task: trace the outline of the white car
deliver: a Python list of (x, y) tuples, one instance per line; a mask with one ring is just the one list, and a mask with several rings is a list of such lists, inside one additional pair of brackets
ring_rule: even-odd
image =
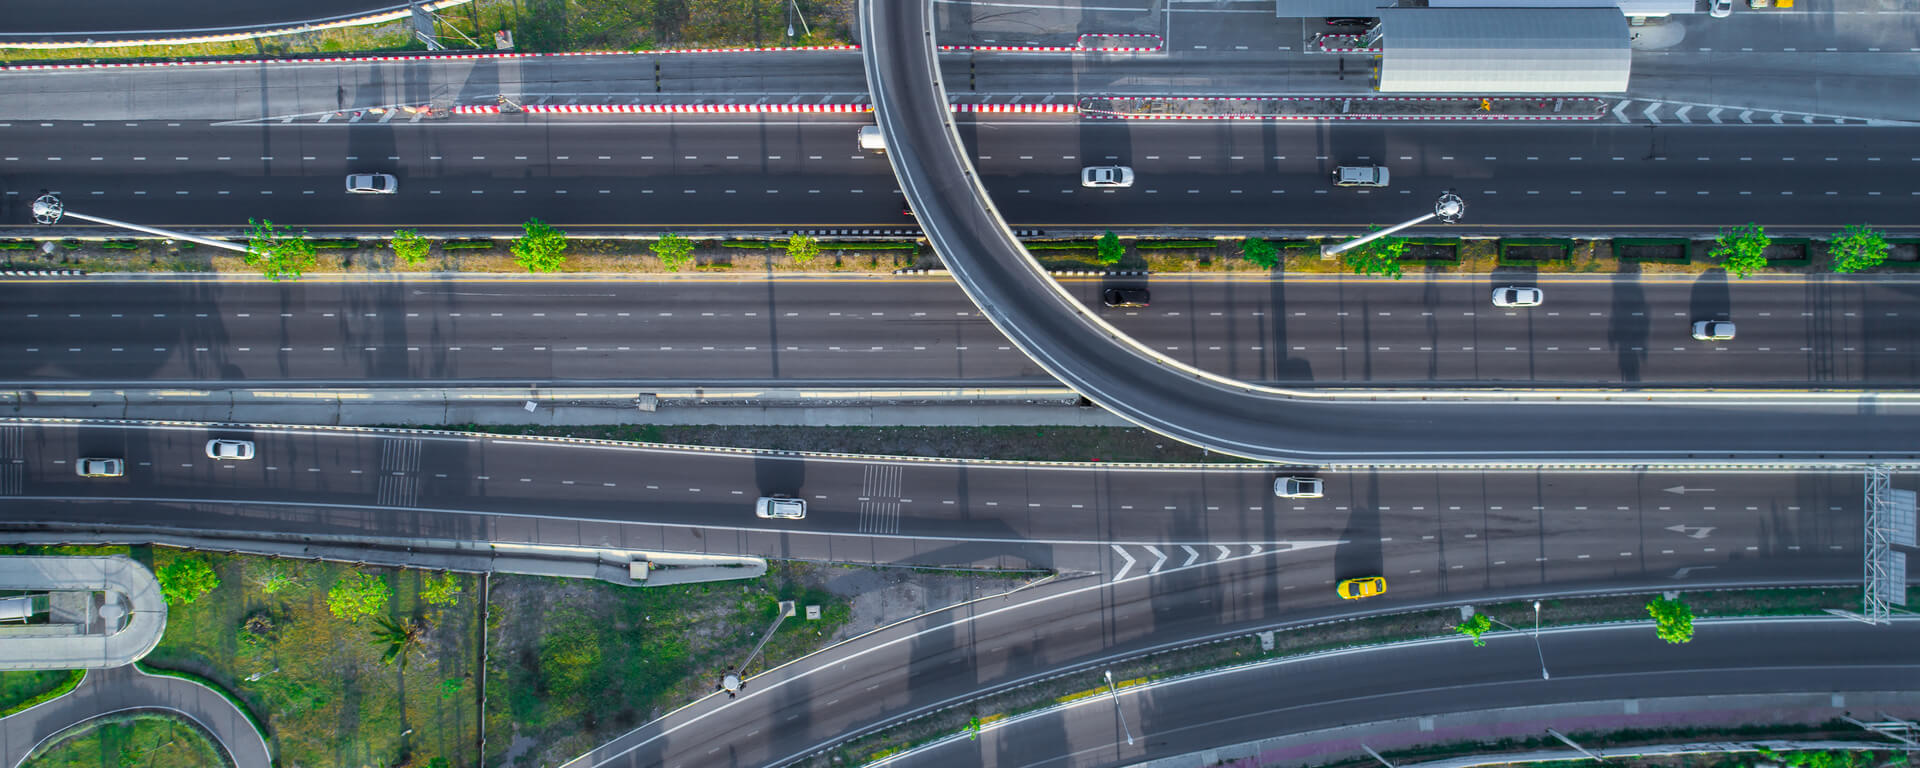
[(1277, 478), (1274, 482), (1274, 492), (1277, 497), (1286, 498), (1323, 498), (1323, 484), (1321, 478), (1298, 476)]
[(763, 519), (788, 519), (795, 520), (804, 519), (806, 512), (806, 505), (804, 500), (779, 495), (758, 498), (755, 508), (756, 516)]
[(1131, 187), (1134, 182), (1134, 173), (1130, 167), (1120, 166), (1097, 166), (1083, 168), (1082, 175), (1082, 187), (1097, 188), (1103, 187), (1122, 188)]
[(397, 179), (391, 174), (377, 173), (379, 174), (355, 174), (347, 176), (345, 184), (346, 192), (350, 194), (393, 194), (397, 192)]
[(239, 460), (252, 460), (255, 455), (255, 447), (252, 441), (224, 439), (211, 439), (206, 445), (205, 451), (207, 456), (214, 459)]
[(1697, 340), (1706, 341), (1722, 341), (1734, 339), (1736, 328), (1734, 323), (1729, 321), (1698, 321), (1692, 325), (1692, 337)]
[(1512, 286), (1493, 289), (1492, 298), (1493, 306), (1507, 308), (1520, 308), (1540, 306), (1543, 300), (1543, 292), (1538, 288)]
[(1711, 0), (1710, 16), (1714, 18), (1725, 18), (1731, 15), (1733, 8), (1733, 0)]
[(122, 459), (114, 458), (80, 458), (76, 463), (76, 473), (82, 477), (121, 477), (124, 473), (124, 463)]

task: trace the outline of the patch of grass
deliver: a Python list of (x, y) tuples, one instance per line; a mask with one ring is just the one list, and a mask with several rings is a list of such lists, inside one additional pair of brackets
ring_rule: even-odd
[[(712, 692), (727, 667), (742, 661), (774, 618), (779, 600), (794, 600), (800, 615), (787, 619), (748, 672), (750, 676), (818, 649), (851, 617), (851, 602), (826, 592), (824, 583), (831, 570), (818, 565), (774, 563), (767, 576), (753, 581), (642, 588), (590, 581), (517, 576), (495, 576), (488, 634), (493, 665), (488, 672), (489, 765), (502, 765), (510, 744), (531, 739), (535, 745), (508, 766), (554, 765), (685, 702)], [(805, 620), (804, 605), (822, 605), (822, 620)]]
[(720, 247), (729, 248), (756, 249), (769, 249), (772, 245), (770, 242), (762, 240), (722, 240), (717, 243)]
[(1140, 240), (1133, 243), (1135, 249), (1213, 249), (1219, 245), (1219, 241), (1211, 240)]
[(41, 747), (23, 763), (22, 768), (94, 768), (134, 766), (141, 768), (209, 768), (226, 764), (223, 753), (216, 748), (210, 735), (184, 717), (160, 712), (143, 711), (111, 715), (88, 722), (56, 741)]
[(135, 240), (110, 240), (100, 243), (101, 247), (109, 249), (131, 250), (141, 248), (142, 242)]
[(822, 242), (820, 248), (824, 251), (875, 250), (910, 250), (918, 248), (918, 243), (914, 241), (882, 241), (872, 242), (850, 241), (848, 242)]
[(358, 249), (361, 243), (356, 239), (312, 239), (308, 241), (317, 249)]
[[(454, 696), (443, 696), (442, 681), (451, 678), (470, 680), (477, 674), (479, 631), (478, 578), (458, 573), (463, 597), (450, 607), (428, 605), (421, 594), (428, 572), (214, 553), (194, 553), (207, 559), (219, 574), (221, 585), (190, 605), (170, 608), (167, 632), (143, 664), (157, 674), (164, 670), (188, 673), (230, 693), (265, 722), (276, 753), (285, 764), (311, 766), (386, 765), (444, 757), (453, 765), (477, 765), (478, 693), (471, 684)], [(398, 620), (420, 620), (430, 626), (402, 664), (381, 664), (382, 646), (372, 637), (373, 621), (340, 619), (328, 612), (327, 593), (341, 579), (359, 570), (385, 578), (394, 591), (383, 616)], [(184, 552), (156, 546), (150, 559), (160, 568)]]
[(22, 671), (0, 672), (0, 717), (8, 716), (61, 696), (74, 689), (84, 677), (84, 670), (54, 670), (50, 671)]
[(30, 250), (36, 248), (37, 244), (33, 241), (29, 240), (0, 240), (0, 250)]
[(46, 556), (50, 555), (71, 556), (93, 556), (124, 555), (131, 554), (133, 548), (123, 545), (29, 545), (0, 545), (0, 556), (17, 555)]
[(1027, 241), (1022, 243), (1023, 247), (1029, 251), (1042, 250), (1093, 250), (1097, 248), (1096, 241), (1089, 239), (1085, 240), (1061, 240)]
[(496, 243), (490, 239), (479, 239), (477, 240), (450, 240), (444, 241), (439, 245), (444, 250), (479, 249), (492, 249)]

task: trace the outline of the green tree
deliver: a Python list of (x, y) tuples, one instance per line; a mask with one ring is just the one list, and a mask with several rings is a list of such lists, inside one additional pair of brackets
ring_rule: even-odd
[(423, 263), (427, 258), (430, 247), (429, 241), (413, 230), (396, 230), (390, 243), (390, 247), (401, 262), (408, 265), (417, 265)]
[(1689, 605), (1680, 599), (1669, 600), (1662, 597), (1650, 601), (1646, 607), (1650, 615), (1656, 622), (1656, 630), (1659, 637), (1672, 644), (1688, 643), (1692, 639), (1694, 615)]
[(1248, 262), (1266, 269), (1273, 269), (1279, 263), (1278, 248), (1265, 239), (1257, 237), (1248, 237), (1241, 243), (1241, 255)]
[(1884, 232), (1872, 229), (1865, 225), (1848, 225), (1829, 240), (1828, 250), (1832, 260), (1833, 272), (1844, 273), (1858, 272), (1880, 266), (1886, 259), (1890, 246), (1886, 241)]
[(1356, 274), (1378, 274), (1398, 280), (1403, 277), (1403, 269), (1399, 261), (1407, 246), (1407, 239), (1395, 236), (1387, 236), (1348, 250), (1340, 254), (1341, 262)]
[(1766, 267), (1768, 260), (1764, 252), (1771, 243), (1762, 226), (1754, 222), (1727, 230), (1722, 230), (1709, 257), (1723, 260), (1723, 267), (1731, 274), (1743, 278)]
[(191, 605), (200, 597), (220, 586), (220, 578), (209, 562), (202, 555), (175, 555), (155, 573), (165, 601), (168, 605), (181, 606)]
[(329, 611), (338, 618), (350, 621), (377, 615), (385, 611), (391, 595), (391, 588), (384, 577), (357, 571), (353, 571), (340, 578), (328, 592), (327, 603)]
[(565, 232), (554, 228), (537, 218), (530, 218), (523, 225), (524, 234), (512, 242), (510, 249), (517, 264), (531, 272), (558, 272), (566, 262), (565, 252), (568, 244)]
[(432, 605), (452, 605), (457, 602), (461, 587), (456, 577), (450, 571), (426, 575), (421, 595), (423, 600)]
[(1125, 253), (1125, 248), (1116, 234), (1112, 231), (1108, 231), (1096, 242), (1097, 256), (1100, 262), (1104, 264), (1116, 264), (1121, 261)]
[(378, 646), (384, 648), (381, 660), (382, 664), (393, 664), (397, 659), (403, 670), (411, 652), (418, 651), (420, 643), (426, 631), (426, 624), (417, 620), (396, 621), (384, 616), (379, 616), (374, 619), (376, 627), (370, 631)]
[(1490, 618), (1482, 614), (1476, 613), (1455, 627), (1456, 631), (1471, 638), (1474, 646), (1481, 647), (1485, 645), (1482, 635), (1491, 630), (1491, 623)]
[(465, 682), (462, 678), (456, 677), (448, 677), (443, 680), (440, 686), (441, 696), (443, 700), (458, 695), (464, 688)]
[(289, 231), (277, 230), (271, 221), (249, 219), (250, 228), (248, 249), (243, 259), (246, 264), (261, 271), (262, 275), (272, 281), (297, 280), (318, 263), (316, 248), (304, 238), (306, 232), (296, 234)]
[(817, 257), (820, 251), (818, 239), (807, 235), (795, 233), (791, 235), (785, 248), (788, 256), (797, 264), (807, 264)]
[(693, 260), (694, 244), (690, 239), (672, 233), (668, 233), (650, 246), (650, 250), (658, 257), (669, 271), (679, 272), (680, 268)]

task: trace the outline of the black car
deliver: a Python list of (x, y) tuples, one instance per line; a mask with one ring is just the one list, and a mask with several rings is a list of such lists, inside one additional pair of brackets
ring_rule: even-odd
[(1102, 293), (1105, 306), (1113, 308), (1143, 308), (1149, 306), (1150, 300), (1150, 292), (1144, 288), (1109, 288)]
[(1327, 24), (1333, 26), (1352, 26), (1371, 27), (1378, 19), (1363, 17), (1341, 17), (1339, 18), (1329, 18), (1325, 20)]

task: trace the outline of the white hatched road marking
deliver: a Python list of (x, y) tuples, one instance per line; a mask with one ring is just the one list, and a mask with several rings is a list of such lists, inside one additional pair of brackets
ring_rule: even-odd
[(904, 466), (869, 466), (864, 469), (862, 496), (859, 513), (858, 531), (862, 533), (877, 533), (896, 534), (900, 531), (901, 508), (900, 499)]
[(384, 506), (394, 506), (409, 507), (417, 505), (420, 491), (418, 474), (423, 441), (415, 438), (388, 438), (382, 440), (381, 471), (377, 494), (377, 503)]

